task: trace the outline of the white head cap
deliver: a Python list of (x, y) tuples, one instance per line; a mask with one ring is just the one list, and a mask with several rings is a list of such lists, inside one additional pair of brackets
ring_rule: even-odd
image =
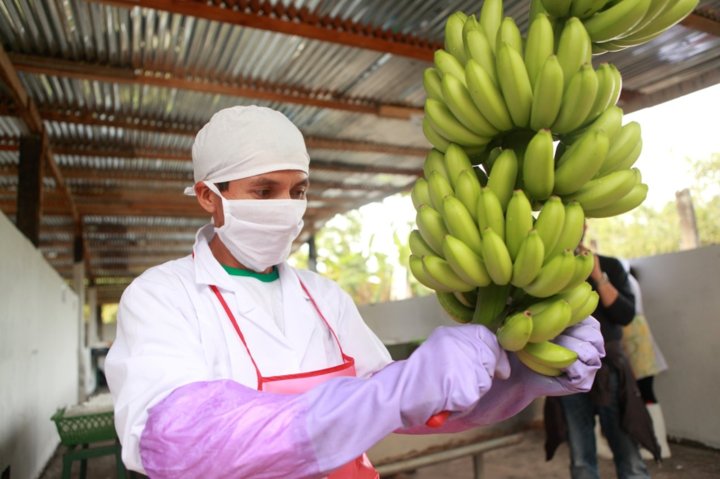
[[(278, 170), (299, 170), (308, 173), (310, 160), (302, 134), (296, 126), (282, 113), (265, 107), (253, 106), (235, 106), (218, 111), (201, 129), (196, 136), (192, 148), (194, 182), (209, 181), (215, 183), (241, 179)], [(194, 195), (193, 187), (185, 188), (186, 195)]]

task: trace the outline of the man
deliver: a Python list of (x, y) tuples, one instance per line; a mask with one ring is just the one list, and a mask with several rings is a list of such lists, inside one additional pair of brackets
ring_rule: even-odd
[[(349, 297), (334, 283), (314, 273), (291, 268), (286, 262), (292, 243), (301, 230), (308, 185), (309, 157), (301, 133), (283, 114), (264, 107), (231, 107), (216, 113), (197, 135), (193, 147), (194, 187), (189, 190), (214, 221), (199, 230), (192, 255), (150, 269), (135, 280), (123, 294), (118, 313), (118, 334), (106, 362), (109, 385), (114, 398), (116, 427), (123, 446), (123, 459), (128, 467), (156, 478), (184, 477), (281, 478), (323, 477), (340, 478), (377, 478), (377, 473), (363, 453), (390, 432), (453, 432), (499, 421), (516, 414), (538, 396), (588, 391), (604, 352), (597, 322), (591, 318), (565, 332), (557, 341), (578, 352), (579, 358), (562, 378), (546, 378), (530, 372), (502, 351), (492, 333), (482, 326), (470, 325), (437, 329), (407, 360), (392, 362), (387, 350), (365, 324)], [(445, 410), (451, 414), (441, 427), (428, 428), (426, 421)]]
[[(606, 256), (594, 255), (595, 264), (588, 280), (599, 296), (599, 303), (592, 316), (599, 320), (607, 354), (590, 393), (582, 393), (547, 399), (545, 404), (546, 452), (549, 461), (558, 445), (567, 438), (570, 447), (571, 475), (573, 479), (599, 479), (594, 429), (595, 415), (599, 416), (601, 429), (612, 451), (618, 479), (650, 478), (649, 472), (641, 457), (638, 442), (651, 451), (659, 459), (659, 449), (653, 433), (651, 422), (641, 398), (630, 368), (621, 348), (622, 327), (633, 321), (635, 314), (635, 299), (625, 269), (618, 259)], [(587, 247), (581, 244), (578, 249), (582, 251), (590, 251)]]

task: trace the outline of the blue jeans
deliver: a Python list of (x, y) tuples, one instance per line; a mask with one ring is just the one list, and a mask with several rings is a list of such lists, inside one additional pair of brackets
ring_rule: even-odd
[(578, 394), (562, 397), (561, 400), (568, 429), (568, 440), (570, 448), (571, 463), (570, 467), (572, 479), (599, 479), (595, 437), (594, 433), (595, 415), (599, 415), (601, 428), (613, 453), (616, 470), (618, 479), (629, 479), (650, 478), (649, 473), (639, 451), (639, 446), (621, 429), (618, 405), (618, 373), (612, 370), (610, 377), (610, 383), (612, 402), (606, 406), (598, 406), (593, 404), (589, 394)]

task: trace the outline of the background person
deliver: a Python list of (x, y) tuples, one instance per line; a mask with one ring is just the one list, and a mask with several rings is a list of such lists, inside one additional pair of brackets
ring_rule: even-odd
[[(622, 479), (651, 477), (640, 455), (639, 443), (651, 451), (657, 460), (660, 455), (660, 450), (654, 435), (650, 418), (643, 403), (628, 361), (623, 352), (621, 344), (622, 328), (635, 318), (635, 298), (628, 280), (628, 275), (618, 259), (595, 254), (595, 265), (588, 280), (600, 297), (600, 301), (593, 315), (600, 323), (607, 353), (590, 392), (570, 395), (560, 398), (547, 398), (545, 405), (546, 459), (551, 460), (559, 444), (567, 439), (570, 449), (570, 470), (572, 479), (598, 478), (597, 454), (594, 430), (595, 416), (599, 417), (601, 429), (612, 451), (618, 478)], [(582, 243), (579, 251), (590, 251)]]

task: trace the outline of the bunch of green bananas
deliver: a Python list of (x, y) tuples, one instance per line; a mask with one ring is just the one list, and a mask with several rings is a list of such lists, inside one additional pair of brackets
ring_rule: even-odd
[(462, 147), (451, 142), (445, 153), (433, 148), (428, 154), (424, 164), (424, 176), (416, 181), (411, 194), (415, 208), (417, 229), (412, 231), (409, 238), (411, 272), (422, 284), (436, 291), (440, 304), (457, 321), (483, 324), (496, 331), (499, 342), (507, 351), (518, 351), (521, 360), (534, 359), (528, 366), (547, 374), (549, 370), (557, 374), (575, 359), (572, 353), (559, 346), (548, 343), (567, 327), (587, 317), (597, 307), (598, 297), (585, 280), (591, 272), (594, 262), (592, 254), (574, 254), (583, 232), (585, 216), (580, 202), (563, 203), (559, 196), (552, 196), (543, 203), (535, 217), (530, 200), (522, 189), (515, 189), (518, 166), (517, 155), (510, 149), (504, 149), (495, 159), (489, 177), (480, 166), (473, 165)]
[[(644, 38), (667, 23), (670, 15), (675, 23), (690, 11), (686, 1), (681, 11), (666, 1), (640, 0), (532, 0), (529, 29), (524, 38), (514, 20), (504, 15), (502, 0), (485, 0), (477, 17), (456, 11), (446, 19), (444, 48), (435, 52), (434, 65), (424, 72), (423, 82), (427, 96), (422, 130), (433, 147), (426, 157), (423, 176), (417, 180), (412, 191), (417, 227), (410, 235), (410, 271), (422, 284), (436, 291), (441, 306), (457, 321), (482, 323), (495, 331), (502, 348), (515, 352), (523, 363), (542, 374), (557, 375), (577, 358), (574, 353), (550, 341), (566, 328), (590, 315), (598, 305), (598, 296), (586, 281), (595, 263), (591, 254), (576, 254), (586, 218), (614, 216), (629, 211), (644, 201), (648, 188), (634, 164), (642, 150), (641, 129), (635, 121), (623, 125), (623, 111), (617, 105), (623, 82), (617, 67), (607, 63), (592, 67), (592, 53), (610, 41), (621, 41), (596, 25), (620, 5), (645, 2), (642, 19), (624, 30), (623, 38)], [(589, 29), (605, 33), (590, 36)]]
[(593, 53), (604, 53), (610, 51), (618, 51), (645, 43), (655, 38), (690, 14), (697, 5), (699, 0), (535, 0), (534, 12), (547, 12), (552, 18), (562, 19), (576, 17), (582, 20), (592, 41)]

